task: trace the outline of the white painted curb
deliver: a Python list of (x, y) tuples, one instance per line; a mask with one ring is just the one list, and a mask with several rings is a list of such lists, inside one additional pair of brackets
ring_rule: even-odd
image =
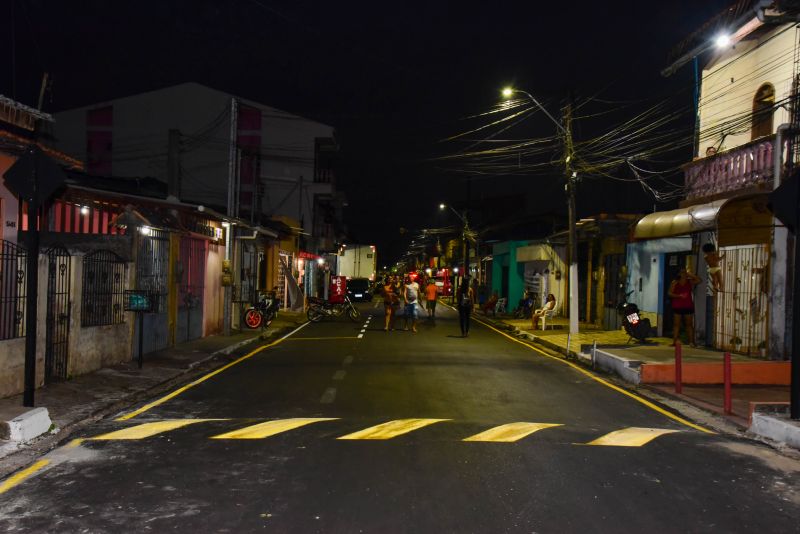
[(800, 449), (800, 426), (782, 418), (761, 414), (753, 413), (751, 425), (749, 431), (754, 434), (765, 437), (777, 442), (784, 443), (789, 446), (795, 448)]
[(3, 424), (0, 431), (1, 437), (10, 441), (21, 442), (28, 442), (50, 430), (52, 423), (47, 409), (43, 407), (39, 407), (26, 412)]

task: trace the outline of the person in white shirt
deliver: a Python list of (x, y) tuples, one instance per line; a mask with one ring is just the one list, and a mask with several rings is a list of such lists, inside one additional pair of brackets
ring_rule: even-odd
[(404, 316), (404, 330), (408, 330), (408, 322), (411, 321), (411, 326), (412, 332), (416, 333), (417, 311), (417, 301), (419, 297), (420, 288), (418, 283), (409, 278), (408, 277), (404, 290), (405, 313)]

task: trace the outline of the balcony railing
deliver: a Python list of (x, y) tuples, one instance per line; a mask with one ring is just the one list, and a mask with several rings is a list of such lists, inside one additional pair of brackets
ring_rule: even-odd
[(741, 190), (762, 189), (772, 189), (772, 184), (774, 168), (773, 155), (775, 135), (771, 135), (711, 156), (699, 159), (683, 166), (685, 176), (686, 200), (703, 199)]

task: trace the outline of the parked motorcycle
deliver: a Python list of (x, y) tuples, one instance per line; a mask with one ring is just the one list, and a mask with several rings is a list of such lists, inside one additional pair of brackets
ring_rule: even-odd
[(627, 302), (623, 302), (618, 305), (618, 311), (622, 317), (622, 323), (625, 331), (631, 339), (635, 339), (642, 343), (646, 342), (646, 338), (651, 334), (651, 324), (648, 318), (642, 319), (639, 314), (639, 308), (635, 303)]
[(277, 297), (276, 291), (269, 291), (261, 297), (256, 305), (249, 308), (244, 312), (244, 322), (247, 327), (251, 329), (256, 329), (260, 327), (265, 328), (269, 327), (270, 325), (277, 316), (280, 303)]
[(517, 319), (530, 319), (532, 315), (533, 311), (533, 305), (534, 301), (533, 298), (527, 297), (529, 298), (522, 299), (517, 307), (513, 312), (513, 316)]
[(325, 317), (337, 317), (346, 313), (349, 318), (355, 322), (359, 320), (361, 316), (360, 312), (355, 307), (346, 294), (342, 303), (331, 303), (326, 300), (316, 297), (308, 297), (308, 307), (307, 316), (310, 322), (319, 322)]

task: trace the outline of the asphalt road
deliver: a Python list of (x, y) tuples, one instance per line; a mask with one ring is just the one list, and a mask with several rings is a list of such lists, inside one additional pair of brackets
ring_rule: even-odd
[(763, 445), (703, 432), (600, 382), (559, 360), (544, 355), (485, 326), (474, 324), (469, 338), (461, 338), (455, 313), (441, 306), (436, 323), (422, 322), (418, 332), (383, 332), (382, 309), (361, 304), (364, 319), (357, 324), (344, 320), (307, 325), (291, 336), (184, 390), (91, 426), (81, 438), (51, 453), (0, 497), (0, 529), (9, 532), (382, 532), (800, 532), (800, 466)]

